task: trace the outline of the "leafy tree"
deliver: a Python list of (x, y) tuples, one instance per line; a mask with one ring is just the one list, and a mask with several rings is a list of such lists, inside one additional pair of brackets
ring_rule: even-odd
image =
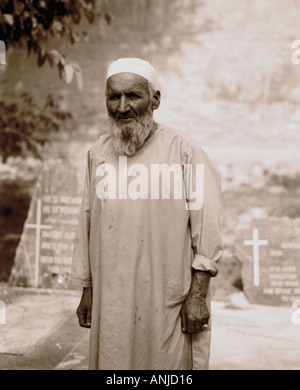
[(33, 52), (37, 57), (37, 63), (40, 67), (47, 61), (51, 66), (56, 65), (59, 73), (59, 76), (69, 83), (75, 75), (80, 89), (82, 81), (80, 66), (75, 62), (67, 63), (64, 56), (55, 50), (48, 50), (46, 45), (50, 36), (57, 36), (68, 39), (71, 44), (86, 38), (87, 34), (83, 29), (81, 32), (75, 31), (75, 27), (80, 23), (83, 18), (92, 23), (100, 18), (104, 18), (108, 24), (112, 20), (109, 14), (101, 12), (101, 2), (93, 0), (0, 0), (0, 40), (4, 41), (7, 48), (12, 47), (26, 47), (29, 54)]
[[(74, 61), (68, 63), (63, 55), (56, 50), (49, 50), (46, 45), (51, 37), (58, 37), (66, 39), (72, 44), (87, 38), (87, 34), (84, 30), (80, 31), (76, 26), (85, 18), (90, 24), (103, 17), (109, 25), (111, 19), (110, 15), (101, 12), (101, 2), (96, 0), (0, 0), (0, 40), (4, 41), (8, 50), (10, 47), (27, 49), (28, 54), (32, 53), (36, 56), (38, 67), (43, 66), (46, 62), (57, 67), (59, 76), (69, 84), (75, 76), (79, 89), (82, 89), (82, 80), (81, 69), (78, 63)], [(25, 156), (28, 151), (39, 158), (39, 146), (48, 142), (50, 133), (58, 130), (61, 122), (70, 118), (70, 113), (60, 111), (52, 96), (48, 96), (43, 107), (39, 107), (28, 94), (23, 94), (21, 104), (7, 104), (0, 100), (0, 153), (4, 164), (9, 156)]]
[(48, 95), (42, 107), (38, 106), (33, 100), (29, 93), (21, 94), (22, 104), (18, 105), (14, 103), (12, 104), (6, 104), (0, 100), (0, 152), (4, 164), (9, 156), (20, 156), (25, 157), (29, 152), (38, 158), (41, 158), (39, 151), (39, 145), (43, 146), (47, 142), (49, 142), (49, 133), (58, 131), (61, 123), (66, 120), (72, 118), (72, 114), (61, 110), (57, 101), (55, 101), (52, 95)]

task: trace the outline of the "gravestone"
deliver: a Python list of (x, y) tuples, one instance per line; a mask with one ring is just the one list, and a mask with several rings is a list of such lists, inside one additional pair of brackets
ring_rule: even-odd
[(0, 300), (0, 325), (5, 325), (6, 323), (6, 306), (4, 301)]
[(28, 287), (35, 287), (61, 289), (72, 289), (70, 274), (71, 269), (73, 246), (83, 190), (83, 172), (69, 161), (63, 161), (59, 160), (46, 163), (38, 180), (33, 194), (27, 218), (25, 222), (20, 242), (16, 252), (14, 266), (9, 281), (10, 285)]
[(250, 302), (264, 305), (285, 306), (290, 307), (293, 302), (300, 299), (300, 219), (278, 218), (268, 218), (260, 220), (253, 220), (247, 228), (238, 229), (237, 234), (236, 253), (242, 264), (242, 278), (244, 293)]
[(6, 46), (4, 41), (0, 40), (0, 65), (6, 65)]

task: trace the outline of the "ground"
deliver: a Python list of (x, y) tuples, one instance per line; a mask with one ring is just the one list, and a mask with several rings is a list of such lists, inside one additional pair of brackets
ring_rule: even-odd
[[(80, 296), (79, 291), (67, 292), (42, 291), (6, 288), (3, 284), (0, 289), (5, 295), (8, 303), (7, 312), (7, 325), (1, 325), (0, 369), (9, 370), (88, 370), (88, 354), (89, 330), (79, 327), (75, 312)], [(211, 311), (212, 321), (212, 339), (210, 365), (210, 370), (300, 370), (300, 354), (298, 346), (300, 341), (299, 324), (292, 320), (293, 310), (289, 308), (283, 308), (249, 304), (242, 293), (236, 293), (226, 297), (223, 301), (212, 301)]]

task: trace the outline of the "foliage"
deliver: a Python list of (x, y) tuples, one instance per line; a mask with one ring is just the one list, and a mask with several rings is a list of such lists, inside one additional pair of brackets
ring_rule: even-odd
[(47, 61), (51, 67), (54, 63), (58, 69), (60, 77), (64, 78), (66, 82), (70, 82), (75, 74), (80, 88), (81, 82), (79, 65), (74, 62), (67, 64), (64, 57), (54, 50), (48, 50), (46, 46), (49, 36), (66, 37), (72, 45), (87, 36), (86, 31), (75, 32), (75, 28), (84, 17), (90, 24), (102, 17), (110, 24), (111, 18), (107, 13), (102, 13), (98, 0), (0, 0), (0, 39), (4, 41), (7, 48), (11, 47), (21, 47), (26, 46), (28, 53), (33, 52), (37, 57), (37, 62), (40, 67)]
[(58, 131), (62, 122), (72, 117), (71, 113), (60, 110), (59, 105), (54, 99), (52, 95), (48, 95), (42, 108), (39, 107), (28, 93), (23, 93), (21, 96), (22, 101), (20, 105), (14, 104), (7, 104), (0, 100), (0, 152), (4, 164), (9, 156), (20, 156), (25, 157), (28, 151), (36, 157), (41, 158), (38, 148), (39, 145), (43, 145), (49, 141), (49, 136), (51, 132)]
[(298, 173), (292, 176), (293, 175), (282, 174), (272, 173), (267, 183), (270, 186), (275, 186), (282, 187), (290, 191), (294, 191), (300, 188), (300, 174)]
[(0, 282), (7, 282), (14, 262), (15, 252), (21, 236), (24, 222), (27, 215), (31, 197), (28, 184), (22, 181), (15, 182), (5, 181), (1, 180), (0, 189), (0, 251), (1, 255), (0, 268)]

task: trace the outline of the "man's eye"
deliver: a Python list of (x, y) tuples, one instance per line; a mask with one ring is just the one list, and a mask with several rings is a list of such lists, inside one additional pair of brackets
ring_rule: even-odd
[(109, 100), (115, 100), (119, 99), (119, 96), (115, 95), (113, 95), (109, 97)]
[(128, 94), (127, 97), (131, 99), (135, 99), (139, 98), (139, 95), (132, 93)]

